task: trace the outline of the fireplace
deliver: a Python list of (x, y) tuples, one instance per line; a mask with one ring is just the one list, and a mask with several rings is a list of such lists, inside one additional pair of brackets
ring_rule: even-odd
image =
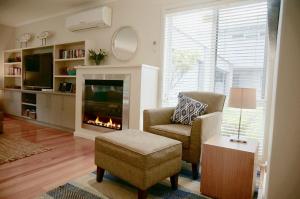
[(128, 128), (128, 114), (129, 98), (128, 87), (129, 81), (125, 74), (123, 77), (118, 77), (118, 75), (107, 75), (104, 77), (97, 77), (93, 75), (93, 78), (88, 78), (84, 80), (84, 90), (83, 94), (82, 125), (83, 128), (101, 131), (109, 131), (120, 130)]
[[(143, 65), (103, 65), (99, 66), (80, 66), (76, 67), (76, 108), (75, 113), (76, 118), (74, 135), (88, 139), (93, 139), (102, 134), (120, 129), (142, 129), (143, 125), (143, 110), (155, 108), (157, 107), (157, 93), (158, 68), (153, 66)], [(120, 96), (124, 97), (120, 100)], [(112, 101), (113, 103), (108, 103)]]

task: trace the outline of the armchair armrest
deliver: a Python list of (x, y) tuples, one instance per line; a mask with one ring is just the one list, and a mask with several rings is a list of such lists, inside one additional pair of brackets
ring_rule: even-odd
[(208, 114), (207, 114), (200, 116), (196, 118), (196, 122), (200, 120), (201, 124), (201, 130), (202, 134), (201, 136), (201, 140), (203, 143), (213, 136), (220, 133), (222, 121), (222, 112), (216, 112)]
[(170, 119), (174, 112), (175, 108), (176, 107), (168, 107), (166, 108), (162, 108), (154, 109), (144, 110), (143, 115), (143, 127), (144, 131), (146, 131), (150, 128), (148, 127), (155, 125), (168, 124), (170, 123)]
[(196, 150), (195, 152), (198, 151), (201, 146), (201, 143), (203, 143), (208, 139), (213, 136), (217, 134), (219, 134), (221, 128), (222, 118), (222, 112), (215, 112), (207, 114), (198, 117), (193, 121), (192, 126), (190, 144), (190, 148)]

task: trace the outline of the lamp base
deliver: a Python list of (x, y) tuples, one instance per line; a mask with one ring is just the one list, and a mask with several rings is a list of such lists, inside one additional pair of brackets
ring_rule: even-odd
[(242, 140), (238, 138), (239, 139), (231, 138), (230, 141), (233, 142), (246, 144), (248, 142), (246, 140)]

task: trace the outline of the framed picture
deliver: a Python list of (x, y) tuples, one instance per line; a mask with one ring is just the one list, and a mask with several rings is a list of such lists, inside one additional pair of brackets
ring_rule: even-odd
[(59, 91), (62, 92), (72, 92), (73, 84), (68, 82), (61, 82), (59, 87)]

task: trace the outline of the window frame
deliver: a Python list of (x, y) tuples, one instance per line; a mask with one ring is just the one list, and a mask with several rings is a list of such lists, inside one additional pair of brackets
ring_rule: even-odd
[[(158, 102), (158, 106), (162, 108), (163, 102), (164, 81), (166, 61), (165, 56), (167, 50), (165, 41), (166, 21), (167, 15), (180, 12), (195, 10), (206, 10), (212, 8), (217, 8), (217, 10), (224, 8), (238, 6), (242, 6), (249, 3), (254, 3), (267, 2), (267, 0), (240, 0), (242, 1), (234, 0), (225, 0), (221, 2), (216, 2), (210, 1), (203, 3), (196, 2), (192, 3), (172, 5), (161, 9), (161, 50), (160, 48), (161, 56), (161, 70), (159, 74)], [(267, 157), (268, 151), (268, 146), (269, 138), (268, 133), (270, 122), (267, 118), (270, 114), (270, 103), (271, 105), (270, 89), (272, 89), (273, 67), (274, 66), (270, 67), (267, 62), (268, 52), (268, 26), (267, 28), (265, 38), (265, 45), (264, 68), (263, 72), (265, 76), (262, 89), (263, 89), (262, 93), (266, 98), (262, 100), (265, 101), (264, 130), (263, 147), (261, 161), (265, 161)], [(215, 45), (216, 43), (215, 50), (216, 52), (214, 57), (216, 58), (217, 52), (217, 46), (218, 44), (216, 39)], [(215, 87), (216, 83), (214, 78), (213, 90), (215, 93)], [(216, 69), (217, 61), (215, 61), (214, 65), (214, 69)], [(215, 28), (218, 28), (218, 23), (214, 23)], [(217, 70), (214, 70), (214, 77), (216, 77)]]

